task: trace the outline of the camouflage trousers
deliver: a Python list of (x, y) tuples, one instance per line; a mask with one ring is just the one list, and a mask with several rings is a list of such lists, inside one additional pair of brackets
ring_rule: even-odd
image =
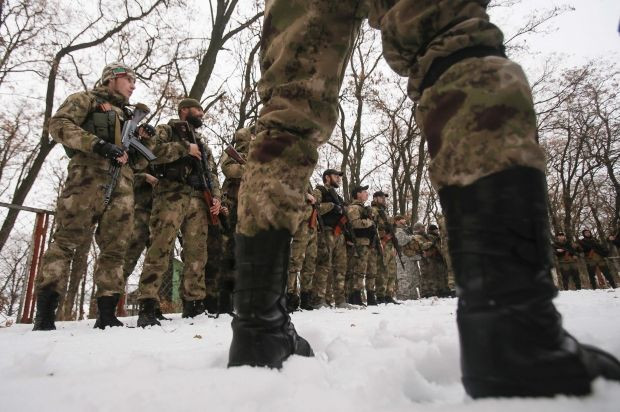
[(222, 273), (221, 269), (225, 236), (222, 229), (218, 226), (209, 225), (207, 240), (207, 252), (208, 258), (205, 267), (205, 296), (217, 296), (219, 289), (219, 283)]
[(564, 290), (569, 290), (569, 281), (572, 279), (576, 289), (581, 289), (581, 282), (578, 265), (576, 261), (559, 261), (558, 264), (558, 271), (562, 282), (562, 286)]
[[(352, 278), (352, 284), (350, 292), (357, 291), (362, 291), (366, 288), (368, 290), (374, 290), (368, 288), (367, 275), (371, 266), (371, 262), (376, 259), (376, 254), (370, 245), (359, 244), (357, 248), (352, 248), (353, 255), (350, 259)], [(358, 254), (354, 254), (356, 250)]]
[(308, 221), (304, 221), (299, 227), (293, 238), (291, 246), (291, 254), (289, 264), (289, 274), (287, 284), (287, 291), (290, 293), (299, 294), (299, 292), (310, 292), (312, 289), (313, 279), (316, 272), (317, 250), (317, 230), (308, 226)]
[(234, 235), (237, 223), (237, 203), (236, 198), (227, 197), (225, 204), (228, 208), (230, 214), (226, 217), (228, 224), (228, 230), (222, 230), (222, 254), (220, 260), (220, 264), (218, 280), (218, 288), (225, 283), (234, 283), (235, 257), (235, 240)]
[(134, 210), (134, 224), (130, 242), (126, 252), (124, 265), (123, 268), (123, 274), (125, 281), (132, 274), (139, 259), (144, 249), (148, 247), (149, 243), (149, 222), (151, 214), (151, 210), (137, 207)]
[(70, 165), (68, 172), (68, 177), (61, 195), (57, 203), (56, 216), (57, 229), (50, 245), (43, 258), (40, 275), (37, 280), (37, 292), (43, 288), (51, 288), (60, 294), (64, 295), (72, 259), (77, 248), (86, 243), (90, 244), (93, 227), (93, 221), (97, 223), (95, 240), (99, 248), (99, 256), (95, 266), (94, 276), (97, 292), (97, 297), (123, 293), (124, 289), (123, 267), (125, 254), (133, 226), (134, 199), (132, 181), (121, 174), (111, 201), (105, 209), (104, 204), (104, 188), (108, 180), (108, 172), (86, 166)]
[(448, 275), (446, 263), (441, 258), (429, 257), (425, 257), (420, 261), (421, 273), (421, 295), (425, 297), (438, 296), (443, 294), (449, 291), (448, 284)]
[(601, 270), (600, 271), (611, 287), (616, 288), (616, 283), (613, 274), (604, 258), (593, 258), (595, 259), (586, 258), (585, 260), (588, 274), (590, 281), (592, 289), (597, 289), (596, 269)]
[(437, 189), (450, 185), (468, 185), (483, 177), (516, 166), (526, 166), (544, 170), (545, 164), (543, 153), (536, 143), (536, 123), (531, 94), (526, 77), (520, 67), (506, 58), (493, 56), (464, 58), (446, 68), (432, 85), (422, 90), (422, 85), (434, 61), (466, 49), (498, 50), (502, 48), (503, 34), (489, 20), (485, 10), (489, 0), (447, 0), (440, 2), (428, 0), (315, 0), (271, 0), (266, 3), (261, 49), (262, 76), (258, 89), (264, 104), (258, 122), (256, 139), (252, 141), (239, 196), (239, 232), (251, 236), (261, 230), (284, 227), (294, 234), (303, 210), (299, 201), (318, 158), (318, 147), (330, 137), (337, 119), (339, 91), (353, 44), (363, 18), (368, 16), (371, 26), (381, 30), (384, 58), (397, 73), (409, 78), (408, 95), (418, 103), (416, 119), (427, 142), (431, 157), (430, 178)]
[(377, 254), (377, 261), (376, 290), (377, 297), (394, 297), (396, 293), (396, 278), (397, 271), (396, 252), (393, 243), (389, 242), (384, 245), (383, 259)]
[(403, 255), (404, 269), (398, 262), (397, 267), (397, 282), (398, 284), (396, 297), (401, 300), (409, 300), (418, 299), (418, 293), (421, 292), (420, 277), (420, 272), (418, 264), (419, 256), (409, 256)]
[(205, 288), (204, 269), (207, 262), (208, 211), (204, 198), (184, 193), (172, 192), (157, 193), (157, 187), (154, 193), (152, 214), (150, 220), (150, 245), (147, 251), (139, 285), (139, 294), (138, 299), (157, 299), (163, 276), (169, 268), (169, 256), (173, 249), (179, 229), (183, 240), (182, 248), (183, 271), (182, 275), (181, 294), (182, 298), (187, 301), (200, 300), (205, 298)]
[(335, 236), (331, 230), (327, 229), (326, 231), (318, 236), (317, 261), (316, 271), (312, 287), (313, 294), (317, 303), (325, 302), (339, 304), (345, 302), (345, 276), (347, 261), (346, 247), (344, 236)]

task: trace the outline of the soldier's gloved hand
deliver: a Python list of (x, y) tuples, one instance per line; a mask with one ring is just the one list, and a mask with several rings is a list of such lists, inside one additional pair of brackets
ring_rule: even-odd
[(105, 158), (109, 159), (114, 160), (121, 157), (125, 154), (124, 150), (122, 148), (111, 143), (101, 140), (93, 146), (93, 151), (98, 154)]
[(141, 124), (137, 129), (137, 135), (142, 139), (146, 139), (150, 138), (154, 136), (156, 132), (155, 128), (149, 124)]

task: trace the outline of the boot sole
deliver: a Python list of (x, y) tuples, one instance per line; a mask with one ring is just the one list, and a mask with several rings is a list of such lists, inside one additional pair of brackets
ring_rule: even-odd
[(496, 397), (553, 397), (557, 395), (582, 396), (591, 394), (591, 382), (583, 379), (566, 379), (558, 378), (558, 380), (534, 381), (522, 382), (473, 378), (463, 378), (462, 381), (467, 393), (474, 399)]

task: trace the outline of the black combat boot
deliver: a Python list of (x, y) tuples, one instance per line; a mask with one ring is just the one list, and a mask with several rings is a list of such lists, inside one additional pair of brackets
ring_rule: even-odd
[(350, 304), (360, 306), (365, 306), (363, 301), (362, 296), (361, 290), (353, 290), (351, 294), (350, 300)]
[(160, 306), (158, 305), (155, 310), (155, 313), (156, 319), (161, 321), (162, 320), (169, 321), (173, 319), (165, 317), (162, 311)]
[(143, 328), (147, 326), (161, 325), (156, 316), (156, 309), (158, 305), (156, 299), (144, 299), (140, 301), (138, 318), (137, 322), (137, 326)]
[(290, 313), (294, 312), (299, 309), (300, 305), (300, 296), (294, 293), (286, 293), (286, 304), (287, 312)]
[(214, 315), (218, 313), (218, 297), (215, 295), (207, 295), (203, 301), (203, 303), (205, 310), (208, 314), (212, 314)]
[(397, 301), (391, 296), (387, 296), (383, 299), (383, 303), (390, 304), (400, 305), (401, 303)]
[(272, 368), (281, 368), (283, 363), (290, 355), (313, 356), (313, 352), (308, 342), (297, 334), (286, 311), (285, 291), (288, 272), (291, 236), (287, 230), (275, 230), (260, 231), (256, 236), (236, 235), (236, 257), (237, 267), (234, 298), (235, 315), (232, 323), (233, 337), (229, 354), (229, 367), (246, 365), (255, 366), (266, 366)]
[(189, 301), (183, 300), (183, 305), (182, 318), (194, 318), (194, 317), (204, 313), (203, 300), (197, 300)]
[(302, 291), (300, 294), (300, 308), (303, 310), (312, 310), (314, 309), (311, 303), (312, 301), (312, 292), (308, 291), (304, 292)]
[(366, 292), (367, 294), (367, 305), (370, 306), (377, 306), (378, 304), (376, 294), (376, 292), (367, 290)]
[(38, 292), (36, 304), (36, 315), (35, 317), (33, 331), (41, 331), (54, 330), (56, 329), (54, 321), (55, 321), (56, 311), (59, 301), (59, 294), (51, 289), (47, 288)]
[(116, 308), (120, 298), (120, 294), (115, 294), (111, 296), (102, 296), (97, 298), (97, 303), (98, 313), (94, 328), (104, 329), (107, 327), (121, 327), (125, 325), (116, 317)]
[(561, 318), (551, 301), (558, 294), (549, 271), (552, 265), (545, 175), (534, 168), (515, 167), (478, 180), (473, 184), (464, 187), (448, 186), (439, 191), (442, 208), (447, 222), (449, 249), (456, 278), (458, 301), (457, 320), (460, 337), (462, 380), (468, 394), (475, 398), (483, 397), (581, 395), (590, 393), (591, 381), (598, 376), (620, 381), (620, 363), (610, 355), (598, 349), (580, 344), (562, 328)]
[(223, 282), (219, 292), (218, 313), (224, 313), (228, 314), (232, 316), (233, 312), (233, 300), (234, 280), (229, 280)]

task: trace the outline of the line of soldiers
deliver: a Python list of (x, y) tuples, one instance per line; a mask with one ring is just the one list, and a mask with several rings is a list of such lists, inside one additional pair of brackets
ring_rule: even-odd
[[(583, 258), (586, 267), (591, 289), (596, 289), (599, 283), (597, 277), (597, 270), (601, 272), (604, 278), (612, 288), (616, 288), (616, 283), (613, 273), (617, 271), (614, 267), (610, 268), (607, 259), (610, 255), (610, 250), (600, 242), (595, 239), (589, 229), (582, 229), (582, 236), (577, 242), (573, 243), (569, 241), (564, 232), (560, 232), (556, 233), (555, 240), (552, 245), (556, 259), (558, 272), (561, 278), (562, 285), (565, 291), (569, 289), (569, 283), (571, 279), (577, 291), (582, 288), (581, 280), (579, 272), (579, 259)], [(609, 237), (610, 244), (618, 243), (618, 235)]]
[[(178, 117), (151, 130), (145, 124), (142, 139), (157, 158), (149, 164), (134, 151), (122, 152), (120, 142), (126, 121), (132, 117), (126, 105), (135, 87), (135, 75), (129, 67), (115, 62), (105, 67), (98, 85), (94, 90), (70, 95), (50, 121), (50, 134), (65, 148), (70, 159), (67, 183), (58, 203), (58, 229), (44, 260), (37, 286), (37, 314), (34, 330), (54, 329), (55, 310), (64, 292), (74, 251), (87, 241), (95, 226), (97, 242), (101, 251), (95, 274), (98, 316), (95, 327), (122, 326), (115, 312), (125, 285), (145, 248), (146, 253), (138, 288), (139, 313), (138, 327), (157, 325), (165, 319), (160, 308), (160, 288), (165, 274), (169, 272), (177, 238), (182, 246), (183, 271), (180, 292), (183, 304), (182, 317), (193, 317), (202, 313), (232, 313), (232, 295), (234, 287), (234, 236), (237, 219), (237, 197), (254, 128), (243, 128), (235, 134), (233, 147), (222, 155), (222, 171), (226, 179), (220, 189), (216, 164), (207, 142), (199, 133), (204, 113), (199, 101), (185, 98), (177, 106)], [(352, 204), (347, 205), (336, 190), (340, 187), (342, 172), (328, 168), (323, 174), (323, 184), (313, 189), (308, 182), (303, 220), (292, 239), (286, 300), (288, 312), (332, 307), (348, 309), (384, 303), (396, 304), (397, 278), (397, 254), (404, 269), (404, 258), (419, 257), (423, 283), (416, 286), (417, 296), (448, 295), (446, 267), (436, 226), (430, 226), (428, 234), (418, 230), (411, 235), (402, 233), (403, 218), (390, 219), (386, 210), (386, 193), (377, 190), (368, 206), (368, 186), (355, 186), (351, 193)], [(110, 204), (101, 201), (101, 187), (107, 187), (110, 164), (122, 165), (122, 179), (113, 190)], [(206, 190), (212, 197), (212, 203), (202, 195)], [(212, 221), (221, 213), (221, 222)]]

